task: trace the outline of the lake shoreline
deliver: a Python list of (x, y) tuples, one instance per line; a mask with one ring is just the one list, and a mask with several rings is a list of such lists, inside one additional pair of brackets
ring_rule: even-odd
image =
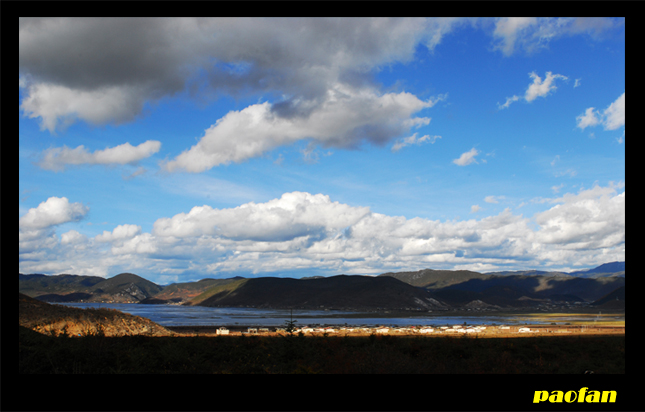
[(423, 313), (402, 311), (360, 312), (347, 312), (331, 310), (306, 311), (296, 310), (277, 310), (246, 308), (215, 308), (188, 306), (157, 305), (81, 303), (83, 304), (56, 304), (81, 308), (95, 308), (100, 307), (114, 309), (149, 319), (165, 327), (186, 326), (215, 327), (236, 327), (240, 325), (256, 325), (260, 327), (282, 327), (289, 318), (298, 321), (297, 326), (312, 324), (344, 326), (352, 324), (357, 325), (383, 325), (398, 326), (431, 325), (478, 324), (498, 325), (507, 324), (567, 324), (578, 324), (582, 322), (605, 324), (624, 324), (625, 315), (624, 311), (602, 311), (580, 308), (576, 310), (553, 312), (539, 312), (528, 310), (484, 311), (464, 310), (436, 311)]

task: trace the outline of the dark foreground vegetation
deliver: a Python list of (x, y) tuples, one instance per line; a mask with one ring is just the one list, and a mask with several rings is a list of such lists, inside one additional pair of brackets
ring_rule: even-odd
[(396, 337), (392, 336), (346, 337), (330, 336), (306, 337), (297, 335), (272, 337), (248, 336), (232, 337), (153, 337), (144, 335), (115, 337), (92, 335), (83, 337), (47, 336), (20, 326), (19, 373), (468, 373), (566, 373), (581, 374), (588, 370), (598, 373), (625, 373), (625, 336), (492, 338), (482, 339), (467, 337)]

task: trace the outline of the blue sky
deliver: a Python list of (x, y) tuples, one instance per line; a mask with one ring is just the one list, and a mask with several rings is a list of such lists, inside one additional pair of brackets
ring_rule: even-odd
[(578, 270), (625, 258), (625, 20), (549, 18), (425, 19), (21, 19), (19, 92), (20, 272), (109, 276), (128, 271), (160, 283), (235, 276), (291, 276), (369, 274), (429, 268), (489, 271), (532, 269)]

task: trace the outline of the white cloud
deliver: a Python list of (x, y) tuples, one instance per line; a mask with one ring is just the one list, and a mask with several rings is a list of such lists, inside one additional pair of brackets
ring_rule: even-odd
[(327, 229), (338, 230), (354, 224), (369, 212), (368, 208), (361, 207), (356, 208), (330, 201), (329, 197), (321, 194), (315, 195), (302, 192), (284, 193), (280, 199), (274, 199), (266, 203), (258, 204), (251, 202), (232, 209), (215, 209), (208, 206), (194, 207), (188, 214), (181, 213), (171, 218), (160, 218), (154, 224), (153, 233), (158, 236), (190, 237), (208, 235), (237, 240), (246, 239), (257, 241), (283, 241), (305, 236), (317, 236)]
[(625, 125), (625, 92), (620, 97), (609, 106), (603, 113), (605, 120), (603, 121), (604, 129), (607, 130), (615, 130), (620, 127)]
[(595, 249), (615, 247), (625, 243), (625, 192), (617, 195), (614, 187), (605, 187), (595, 186), (594, 188), (580, 191), (577, 195), (567, 194), (560, 198), (551, 201), (558, 204), (552, 208), (536, 215), (535, 220), (540, 226), (536, 240), (543, 244), (556, 244), (565, 249)]
[(418, 133), (414, 133), (413, 135), (398, 141), (392, 146), (391, 151), (396, 152), (402, 148), (406, 146), (414, 144), (419, 145), (425, 142), (429, 142), (433, 145), (436, 140), (441, 138), (441, 136), (435, 135), (436, 136), (425, 135), (421, 137), (417, 137)]
[[(262, 203), (247, 203), (231, 209), (215, 209), (208, 206), (194, 207), (190, 212), (156, 220), (152, 233), (142, 232), (138, 225), (121, 225), (90, 240), (74, 231), (63, 234), (59, 240), (49, 228), (20, 231), (20, 270), (24, 273), (51, 271), (83, 274), (93, 273), (101, 266), (101, 275), (123, 271), (154, 275), (198, 274), (204, 277), (227, 273), (255, 274), (297, 271), (295, 275), (315, 271), (324, 274), (382, 273), (393, 270), (415, 270), (427, 267), (452, 269), (457, 266), (484, 265), (489, 268), (591, 265), (613, 260), (624, 260), (625, 224), (625, 193), (616, 193), (619, 186), (612, 184), (544, 200), (542, 204), (552, 204), (549, 208), (528, 219), (507, 209), (497, 215), (479, 219), (444, 221), (384, 215), (372, 212), (366, 207), (352, 206), (333, 201), (328, 196), (301, 192), (286, 193), (279, 198)], [(482, 210), (473, 204), (471, 212)], [(105, 242), (111, 242), (111, 248), (105, 248)]]
[(111, 250), (112, 254), (117, 255), (147, 255), (155, 253), (159, 250), (155, 237), (149, 233), (143, 233), (127, 239), (124, 241), (114, 245)]
[(479, 154), (479, 151), (474, 148), (471, 149), (471, 150), (462, 154), (458, 159), (453, 159), (453, 163), (460, 166), (464, 166), (468, 165), (472, 163), (477, 163), (475, 156)]
[(339, 82), (355, 87), (364, 80), (363, 74), (377, 67), (399, 61), (407, 62), (413, 57), (417, 44), (422, 43), (433, 49), (460, 21), (455, 19), (347, 18), (280, 19), (274, 18), (143, 18), (22, 18), (19, 23), (19, 84), (25, 93), (20, 106), (26, 116), (41, 119), (41, 128), (53, 131), (78, 119), (94, 124), (119, 123), (132, 120), (141, 113), (145, 102), (158, 100), (188, 88), (194, 93), (207, 98), (222, 93), (237, 95), (253, 92), (282, 94), (286, 99), (274, 108), (280, 116), (304, 115)]
[(35, 208), (30, 208), (28, 212), (20, 218), (19, 223), (20, 229), (32, 230), (35, 229), (44, 229), (52, 226), (74, 221), (80, 221), (87, 213), (89, 208), (79, 203), (70, 203), (66, 197), (59, 198), (57, 197), (49, 197), (46, 201), (42, 202)]
[(493, 22), (494, 49), (509, 55), (520, 49), (530, 52), (547, 46), (552, 39), (565, 35), (587, 34), (595, 38), (623, 24), (622, 20), (602, 19), (536, 18), (467, 19), (449, 18), (116, 18), (20, 18), (19, 23), (19, 85), (23, 94), (20, 108), (26, 116), (41, 119), (41, 127), (52, 132), (78, 120), (96, 124), (131, 122), (142, 112), (144, 105), (188, 89), (195, 96), (206, 100), (223, 93), (237, 96), (248, 93), (284, 95), (286, 99), (275, 106), (279, 116), (303, 115), (323, 101), (327, 92), (340, 82), (356, 88), (365, 81), (365, 73), (395, 62), (410, 62), (421, 43), (433, 51), (448, 34), (466, 26), (487, 28)]
[(529, 28), (537, 24), (538, 22), (537, 18), (532, 18), (521, 17), (517, 18), (500, 18), (497, 22), (493, 36), (500, 39), (500, 42), (497, 48), (502, 50), (505, 55), (511, 55), (514, 51), (516, 42), (523, 37)]
[(95, 236), (95, 240), (99, 242), (111, 242), (117, 240), (122, 240), (131, 238), (141, 233), (141, 227), (137, 225), (124, 224), (116, 227), (112, 232), (106, 231), (99, 235)]
[(595, 126), (601, 122), (598, 117), (594, 107), (589, 107), (591, 108), (586, 109), (585, 113), (576, 117), (577, 122), (577, 126), (583, 130), (587, 127)]
[(20, 227), (19, 230), (19, 251), (21, 260), (46, 260), (42, 257), (46, 256), (46, 250), (51, 249), (56, 247), (58, 240), (54, 230), (50, 228), (38, 229), (29, 229)]
[[(529, 76), (534, 80), (528, 87), (523, 98), (527, 102), (531, 102), (538, 97), (545, 97), (552, 91), (556, 90), (555, 81), (557, 79), (567, 80), (568, 77), (558, 74), (554, 74), (550, 72), (546, 72), (546, 76), (544, 80), (534, 72), (529, 73)], [(502, 105), (498, 104), (499, 110), (507, 108), (511, 105), (510, 104), (521, 99), (521, 98), (518, 94), (506, 99), (506, 102)]]
[(528, 75), (534, 80), (527, 90), (525, 96), (526, 101), (530, 102), (534, 100), (538, 97), (545, 97), (548, 93), (557, 89), (554, 83), (555, 79), (567, 80), (568, 77), (558, 74), (552, 74), (552, 72), (547, 72), (544, 81), (534, 72), (532, 72)]
[(369, 88), (354, 89), (339, 84), (333, 89), (329, 90), (322, 102), (306, 116), (283, 117), (276, 113), (275, 106), (267, 102), (250, 106), (240, 111), (231, 111), (208, 129), (198, 143), (172, 160), (161, 164), (168, 171), (184, 170), (190, 172), (202, 172), (216, 166), (233, 162), (240, 162), (262, 154), (279, 146), (290, 144), (298, 140), (311, 139), (327, 147), (350, 148), (357, 147), (364, 141), (379, 145), (384, 144), (413, 127), (429, 124), (430, 118), (411, 116), (424, 108), (432, 107), (441, 97), (434, 100), (423, 101), (408, 92), (380, 94)]
[[(134, 90), (126, 86), (102, 87), (96, 90), (79, 90), (55, 84), (39, 83), (26, 85), (27, 95), (20, 104), (20, 109), (30, 118), (41, 117), (41, 130), (47, 129), (53, 134), (58, 127), (61, 120), (64, 127), (80, 119), (92, 124), (98, 125), (110, 122), (120, 123), (132, 120), (143, 108), (144, 99)], [(23, 80), (21, 84), (27, 84)]]
[(87, 241), (87, 237), (84, 235), (75, 230), (71, 230), (61, 235), (61, 244), (65, 245), (68, 244), (75, 244), (82, 243), (86, 241)]
[(471, 212), (469, 213), (475, 213), (480, 211), (481, 209), (482, 208), (478, 205), (472, 205), (471, 208)]
[(494, 40), (494, 50), (501, 50), (504, 55), (509, 56), (520, 50), (530, 54), (547, 47), (552, 40), (565, 36), (585, 34), (598, 39), (604, 34), (624, 24), (622, 21), (608, 18), (542, 18), (520, 17), (498, 18), (495, 23), (495, 29), (493, 33)]
[(615, 130), (625, 125), (625, 93), (624, 93), (612, 103), (603, 111), (602, 115), (592, 107), (585, 110), (585, 113), (576, 117), (577, 123), (577, 127), (583, 130), (587, 127), (596, 126), (601, 123), (603, 124), (605, 130)]
[(504, 109), (509, 107), (511, 103), (520, 100), (520, 96), (514, 95), (514, 96), (507, 98), (506, 102), (502, 105), (501, 106), (498, 102), (498, 108), (500, 109)]
[(160, 150), (161, 144), (159, 141), (149, 140), (136, 146), (127, 143), (114, 147), (96, 151), (92, 153), (88, 152), (82, 144), (73, 150), (65, 146), (61, 148), (51, 148), (43, 151), (41, 160), (37, 163), (40, 167), (47, 170), (60, 171), (64, 170), (66, 165), (93, 164), (101, 164), (105, 165), (114, 164), (134, 164), (141, 160), (150, 156)]
[(502, 196), (494, 196), (490, 195), (492, 196), (486, 196), (484, 200), (485, 202), (489, 203), (498, 204), (500, 199), (504, 199), (506, 197)]

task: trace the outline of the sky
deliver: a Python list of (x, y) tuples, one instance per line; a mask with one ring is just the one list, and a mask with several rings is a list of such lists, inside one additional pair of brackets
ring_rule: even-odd
[(21, 18), (19, 25), (19, 261), (20, 273), (71, 274), (109, 277), (128, 271), (160, 284), (212, 278), (273, 276), (288, 277), (375, 274), (428, 268), (485, 272), (534, 269), (574, 271), (625, 259), (625, 18), (339, 18), (217, 18)]

